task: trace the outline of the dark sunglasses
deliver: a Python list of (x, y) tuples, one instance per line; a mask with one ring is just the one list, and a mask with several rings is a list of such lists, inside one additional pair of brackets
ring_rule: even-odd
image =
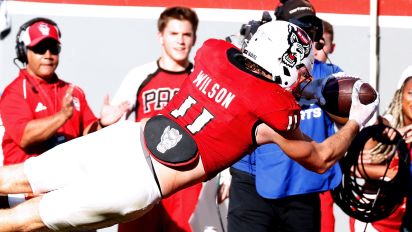
[(52, 55), (58, 55), (59, 54), (61, 50), (61, 46), (57, 43), (39, 43), (39, 44), (32, 47), (28, 48), (29, 49), (35, 53), (41, 55), (45, 54), (48, 49)]

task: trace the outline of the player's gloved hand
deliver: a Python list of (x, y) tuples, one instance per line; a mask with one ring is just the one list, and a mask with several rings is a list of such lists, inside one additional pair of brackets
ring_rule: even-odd
[(326, 101), (322, 93), (325, 85), (330, 79), (335, 78), (334, 76), (330, 76), (324, 78), (312, 80), (302, 91), (301, 94), (302, 95), (300, 101), (299, 99), (299, 103), (306, 105), (313, 103), (317, 103), (321, 106), (325, 105)]
[(359, 99), (359, 94), (360, 88), (363, 83), (363, 81), (359, 80), (354, 83), (354, 84), (352, 92), (352, 102), (349, 114), (349, 120), (353, 120), (357, 122), (360, 127), (363, 127), (372, 117), (376, 111), (379, 103), (379, 95), (377, 95), (377, 97), (374, 102), (371, 103), (366, 105), (361, 103)]

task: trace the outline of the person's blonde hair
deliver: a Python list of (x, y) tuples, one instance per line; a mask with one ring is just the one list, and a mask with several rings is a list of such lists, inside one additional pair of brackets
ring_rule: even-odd
[[(407, 77), (400, 88), (396, 90), (392, 99), (388, 107), (384, 113), (385, 118), (388, 119), (390, 126), (394, 128), (401, 128), (405, 126), (403, 113), (402, 106), (403, 92), (406, 84), (412, 77)], [(387, 154), (392, 154), (394, 147), (386, 145), (387, 144), (378, 143), (375, 147), (371, 149), (372, 163), (380, 163), (384, 162), (387, 157)]]
[(395, 91), (394, 95), (390, 104), (384, 114), (385, 115), (390, 115), (390, 123), (392, 127), (396, 128), (400, 128), (405, 126), (403, 113), (402, 110), (402, 103), (403, 93), (405, 86), (405, 85), (408, 81), (412, 79), (412, 75), (411, 77), (406, 78), (401, 87)]

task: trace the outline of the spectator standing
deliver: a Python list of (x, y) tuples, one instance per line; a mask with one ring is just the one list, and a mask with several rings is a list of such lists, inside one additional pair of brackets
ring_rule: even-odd
[(31, 157), (39, 155), (59, 144), (89, 133), (116, 122), (127, 109), (128, 105), (124, 102), (117, 107), (109, 106), (107, 98), (102, 109), (102, 117), (98, 120), (89, 107), (84, 93), (80, 88), (60, 79), (55, 71), (59, 63), (59, 55), (61, 48), (61, 33), (56, 23), (50, 19), (44, 18), (35, 18), (23, 24), (18, 31), (16, 39), (16, 52), (17, 58), (25, 67), (21, 69), (18, 75), (5, 89), (2, 95), (0, 103), (1, 118), (5, 128), (2, 144), (4, 155), (4, 166), (23, 162)]
[[(131, 109), (135, 114), (135, 121), (141, 121), (157, 115), (170, 100), (178, 91), (182, 83), (192, 71), (193, 65), (189, 60), (189, 54), (196, 40), (196, 33), (198, 25), (198, 18), (196, 12), (191, 9), (186, 7), (177, 6), (165, 9), (160, 15), (157, 23), (158, 31), (158, 39), (161, 46), (161, 54), (159, 59), (144, 65), (133, 68), (126, 76), (113, 99), (114, 104), (126, 100), (134, 104)], [(119, 225), (118, 231), (123, 232), (133, 232), (137, 230), (158, 232), (165, 231), (172, 232), (187, 231), (191, 231), (190, 225), (188, 221), (195, 208), (202, 185), (201, 183), (182, 190), (169, 197), (164, 199), (147, 214), (137, 220)]]
[[(308, 171), (296, 162), (287, 157), (276, 144), (267, 144), (259, 147), (231, 167), (232, 183), (230, 188), (229, 201), (228, 227), (229, 232), (254, 231), (334, 231), (333, 202), (329, 193), (318, 195), (336, 186), (339, 182), (341, 177), (340, 168), (336, 165), (326, 173), (321, 175)], [(314, 42), (313, 46), (320, 49), (313, 54), (320, 53), (314, 63), (312, 74), (315, 79), (321, 79), (343, 71), (338, 66), (325, 63), (327, 54), (333, 52), (332, 42), (333, 28), (329, 27), (327, 32), (323, 33), (322, 20), (317, 17), (314, 9), (310, 2), (305, 0), (290, 0), (282, 2), (275, 12), (276, 20), (288, 21), (301, 27), (311, 36)], [(302, 107), (301, 116), (301, 130), (319, 143), (335, 132), (334, 124), (323, 110), (316, 104), (301, 103)]]

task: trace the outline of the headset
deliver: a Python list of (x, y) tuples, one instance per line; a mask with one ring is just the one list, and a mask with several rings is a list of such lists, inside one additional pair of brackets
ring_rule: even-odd
[(321, 49), (326, 55), (327, 56), (329, 55), (327, 54), (326, 53), (323, 49), (324, 45), (324, 41), (323, 40), (325, 39), (321, 38), (315, 45), (315, 49), (320, 51)]
[(37, 17), (30, 20), (25, 23), (21, 26), (20, 27), (17, 33), (16, 40), (16, 48), (15, 46), (16, 54), (16, 59), (25, 64), (27, 63), (27, 57), (26, 52), (27, 54), (27, 48), (23, 41), (22, 42), (21, 37), (22, 33), (26, 31), (28, 27), (38, 22), (42, 21), (50, 24), (56, 27), (58, 32), (59, 38), (61, 38), (61, 33), (57, 23), (50, 19), (41, 17)]

